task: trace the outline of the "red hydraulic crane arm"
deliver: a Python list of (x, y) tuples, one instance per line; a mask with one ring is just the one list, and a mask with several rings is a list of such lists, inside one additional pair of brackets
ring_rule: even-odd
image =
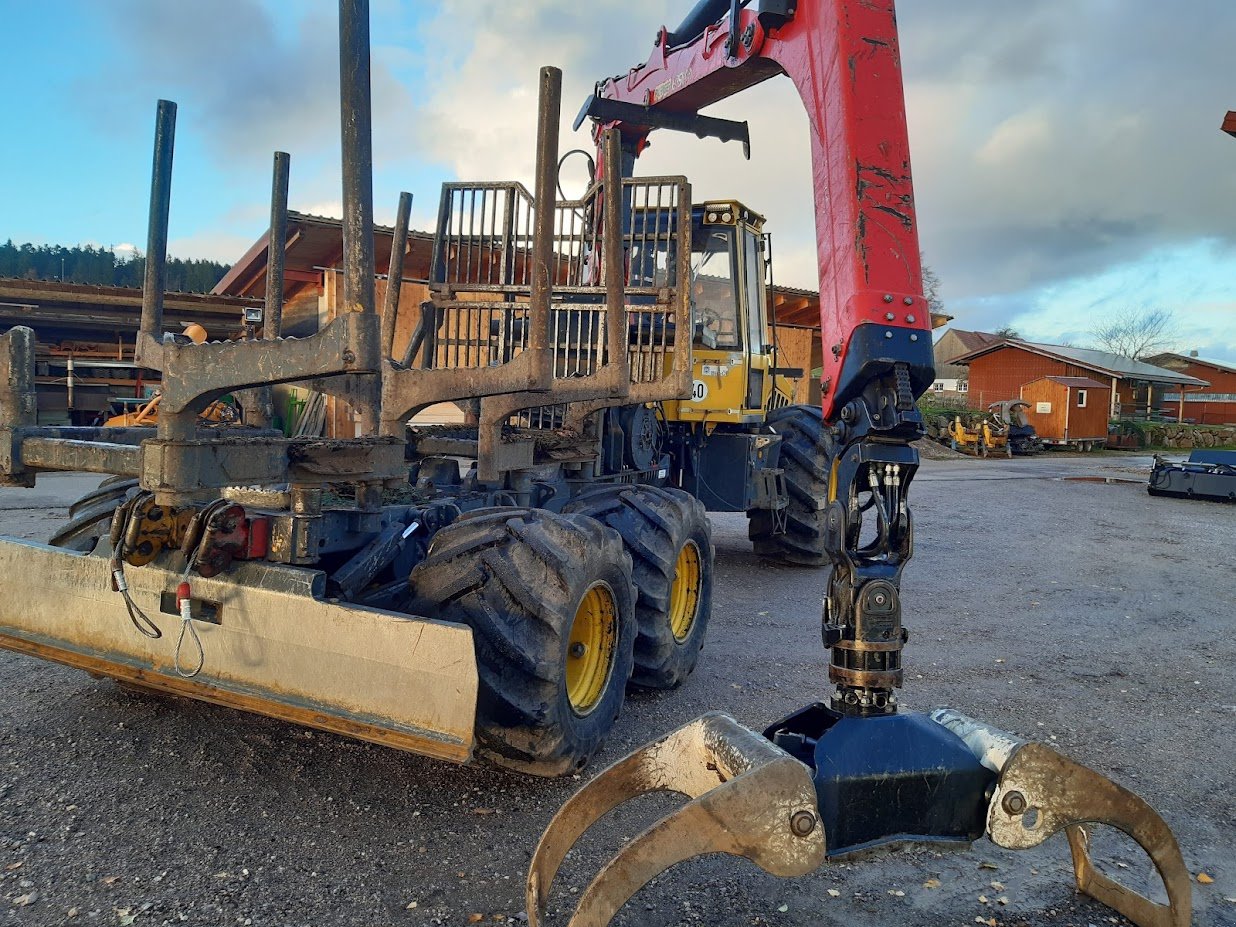
[[(646, 147), (648, 134), (668, 113), (689, 117), (673, 127), (693, 131), (689, 118), (701, 109), (783, 72), (793, 81), (805, 107), (810, 125), (823, 352), (822, 396), (825, 417), (832, 422), (842, 406), (899, 363), (909, 372), (914, 396), (922, 394), (932, 378), (929, 308), (923, 295), (894, 0), (764, 0), (744, 6), (732, 0), (702, 0), (683, 25), (691, 34), (674, 35), (662, 28), (649, 62), (598, 85), (597, 98), (641, 106), (649, 123), (631, 108), (598, 126), (619, 127), (631, 152), (636, 155)], [(696, 33), (688, 24), (693, 18), (704, 26)], [(716, 135), (700, 125), (694, 131)], [(701, 123), (722, 121), (696, 117)]]

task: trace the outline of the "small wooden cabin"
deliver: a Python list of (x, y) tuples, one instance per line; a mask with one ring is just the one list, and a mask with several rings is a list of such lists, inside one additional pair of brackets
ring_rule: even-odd
[(1086, 451), (1106, 444), (1112, 387), (1086, 377), (1062, 376), (1044, 376), (1021, 386), (1021, 399), (1030, 404), (1026, 412), (1040, 439), (1046, 444), (1079, 446)]

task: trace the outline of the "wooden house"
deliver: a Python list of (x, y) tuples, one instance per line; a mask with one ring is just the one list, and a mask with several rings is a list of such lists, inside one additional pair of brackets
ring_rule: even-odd
[(1020, 387), (1020, 398), (1029, 404), (1027, 414), (1040, 439), (1046, 444), (1061, 446), (1073, 445), (1088, 450), (1105, 445), (1107, 440), (1111, 387), (1086, 377), (1052, 375), (1038, 378)]
[(1207, 380), (1108, 352), (1062, 345), (1006, 340), (978, 349), (955, 360), (969, 367), (969, 399), (975, 408), (985, 409), (990, 403), (1019, 397), (1022, 386), (1044, 377), (1085, 377), (1109, 386), (1106, 413), (1110, 418), (1125, 417), (1149, 418), (1158, 414), (1159, 401), (1164, 392), (1175, 392), (1182, 388), (1190, 390), (1209, 386)]

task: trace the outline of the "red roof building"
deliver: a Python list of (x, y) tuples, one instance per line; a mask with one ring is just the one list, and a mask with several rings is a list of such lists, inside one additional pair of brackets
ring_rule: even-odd
[(969, 399), (974, 408), (986, 408), (990, 403), (1020, 397), (1022, 386), (1044, 377), (1081, 377), (1093, 379), (1110, 387), (1108, 415), (1145, 416), (1159, 410), (1163, 394), (1177, 392), (1183, 387), (1190, 390), (1210, 386), (1207, 380), (1103, 351), (1015, 340), (1005, 340), (958, 357), (955, 362), (969, 367)]

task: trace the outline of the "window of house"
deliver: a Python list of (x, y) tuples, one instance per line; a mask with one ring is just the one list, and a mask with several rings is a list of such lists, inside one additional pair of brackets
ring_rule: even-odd
[(943, 381), (936, 381), (933, 385), (933, 390), (936, 392), (943, 392), (944, 386)]
[(961, 393), (968, 393), (968, 380), (959, 380), (957, 384), (957, 391)]
[(1087, 403), (1087, 389), (1079, 389), (1076, 391), (1077, 397), (1077, 408), (1085, 408)]

